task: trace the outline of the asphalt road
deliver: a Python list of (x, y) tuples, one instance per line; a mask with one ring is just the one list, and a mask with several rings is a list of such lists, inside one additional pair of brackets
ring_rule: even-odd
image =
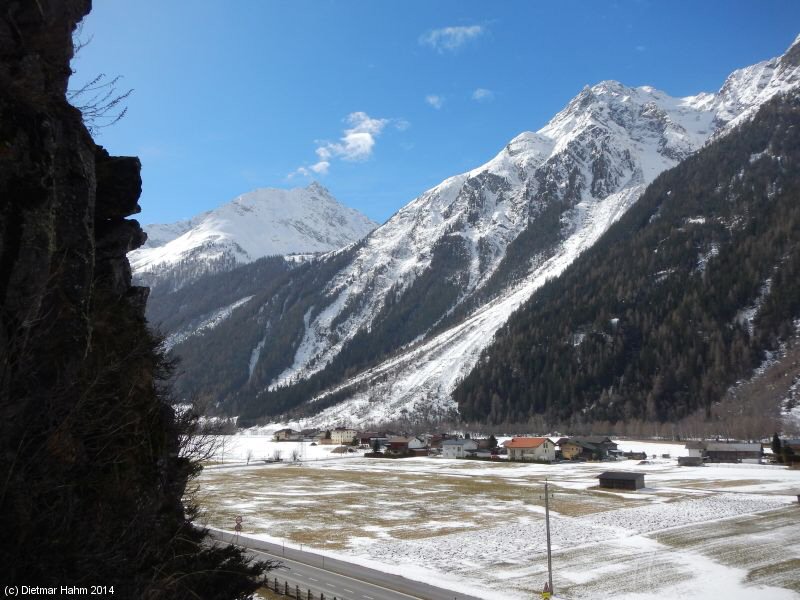
[(210, 535), (217, 540), (245, 547), (258, 558), (278, 560), (285, 566), (268, 573), (271, 580), (277, 577), (280, 585), (287, 580), (290, 586), (298, 585), (302, 593), (309, 589), (316, 595), (322, 592), (327, 600), (383, 600), (480, 600), (480, 598), (432, 586), (396, 575), (389, 574), (355, 564), (292, 548), (285, 548), (280, 545), (239, 535), (237, 540), (231, 533), (209, 528)]

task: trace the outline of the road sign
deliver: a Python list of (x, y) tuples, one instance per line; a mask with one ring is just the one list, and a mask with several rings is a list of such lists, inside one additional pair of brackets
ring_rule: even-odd
[(542, 599), (544, 600), (548, 600), (551, 598), (552, 592), (551, 594), (551, 589), (548, 582), (545, 582), (543, 590), (541, 594)]
[(243, 521), (242, 516), (238, 515), (240, 516), (236, 516), (235, 521), (237, 524), (241, 524)]

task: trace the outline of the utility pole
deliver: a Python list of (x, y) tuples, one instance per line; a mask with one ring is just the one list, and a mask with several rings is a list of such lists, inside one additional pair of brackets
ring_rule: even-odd
[(550, 592), (553, 593), (552, 567), (551, 550), (550, 524), (549, 515), (549, 492), (548, 481), (545, 479), (545, 501), (546, 531), (547, 553), (548, 577)]

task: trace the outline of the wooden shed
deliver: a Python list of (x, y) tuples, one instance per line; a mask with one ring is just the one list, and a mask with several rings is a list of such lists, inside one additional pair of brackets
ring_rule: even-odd
[(637, 490), (645, 486), (644, 478), (646, 474), (638, 472), (616, 471), (607, 471), (597, 476), (599, 480), (599, 484), (601, 488), (621, 489), (630, 490)]

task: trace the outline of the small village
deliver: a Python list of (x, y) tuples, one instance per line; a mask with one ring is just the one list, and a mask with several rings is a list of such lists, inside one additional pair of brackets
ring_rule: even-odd
[[(413, 435), (403, 435), (389, 431), (360, 431), (353, 428), (338, 427), (327, 430), (309, 429), (298, 431), (288, 428), (281, 429), (272, 434), (275, 442), (305, 442), (313, 445), (332, 445), (331, 454), (347, 454), (367, 450), (362, 455), (367, 458), (399, 458), (416, 457), (521, 462), (548, 464), (563, 462), (639, 461), (639, 464), (648, 464), (648, 459), (671, 459), (671, 454), (649, 455), (643, 451), (622, 451), (610, 437), (601, 435), (544, 437), (530, 436), (515, 436), (501, 442), (493, 435), (482, 437), (461, 436), (444, 433), (424, 433)], [(685, 455), (676, 457), (679, 466), (699, 467), (709, 463), (750, 464), (783, 463), (792, 468), (800, 468), (800, 439), (776, 439), (770, 443), (710, 440), (691, 440), (685, 442)], [(615, 472), (622, 474), (623, 483), (613, 481), (613, 477), (601, 478), (601, 487), (638, 489), (644, 485), (643, 478), (632, 478), (635, 482), (623, 472)], [(272, 458), (264, 461), (271, 462), (276, 459)]]
[[(794, 435), (778, 440), (648, 439), (600, 435), (526, 435), (523, 429), (511, 436), (497, 430), (405, 430), (401, 427), (370, 428), (336, 427), (303, 430), (282, 425), (276, 430), (255, 429), (227, 437), (226, 459), (212, 464), (203, 474), (205, 517), (209, 526), (229, 533), (236, 517), (243, 518), (241, 534), (251, 543), (269, 543), (329, 560), (364, 561), (402, 577), (411, 568), (430, 585), (440, 584), (442, 573), (457, 585), (468, 580), (481, 599), (506, 600), (539, 597), (545, 582), (562, 598), (601, 597), (610, 587), (604, 575), (614, 573), (613, 589), (624, 590), (657, 567), (665, 576), (653, 585), (668, 597), (678, 597), (684, 577), (704, 590), (711, 573), (723, 572), (733, 591), (744, 589), (752, 580), (775, 589), (797, 586), (792, 571), (800, 554), (787, 548), (796, 540), (800, 441)], [(319, 591), (317, 582), (299, 582), (302, 597)], [(716, 553), (721, 544), (741, 550), (720, 559)], [(453, 561), (443, 547), (455, 547), (463, 560)], [(585, 553), (576, 570), (574, 547)], [(689, 559), (698, 571), (678, 571)], [(553, 573), (548, 569), (548, 545), (552, 555)], [(279, 588), (287, 586), (281, 574)]]

